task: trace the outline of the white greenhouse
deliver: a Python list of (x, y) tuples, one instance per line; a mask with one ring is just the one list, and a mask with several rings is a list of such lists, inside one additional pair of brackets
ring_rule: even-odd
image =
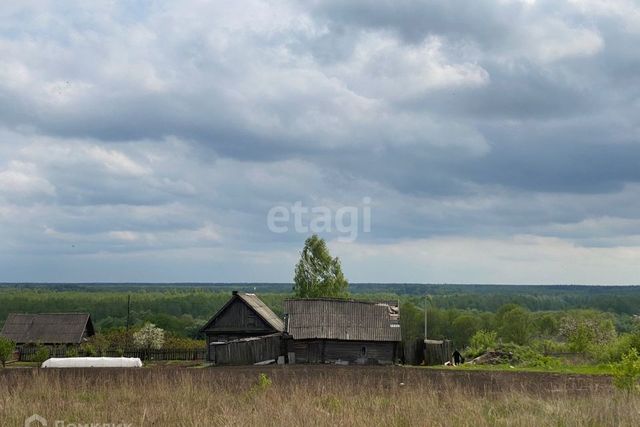
[(68, 358), (51, 358), (42, 363), (41, 367), (44, 368), (137, 368), (142, 367), (142, 361), (138, 358), (114, 357), (72, 357)]

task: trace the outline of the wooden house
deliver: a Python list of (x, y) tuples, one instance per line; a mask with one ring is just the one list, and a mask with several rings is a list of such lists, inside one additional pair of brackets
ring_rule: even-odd
[(298, 363), (376, 364), (392, 364), (399, 360), (401, 349), (401, 333), (398, 304), (336, 299), (317, 298), (315, 299), (292, 299), (284, 301), (285, 323), (285, 330), (291, 340), (287, 340), (289, 360)]
[(39, 314), (25, 314), (11, 313), (4, 324), (0, 335), (13, 341), (19, 346), (30, 344), (39, 344), (52, 346), (65, 345), (79, 345), (95, 334), (94, 327), (90, 315), (86, 313), (61, 313)]
[[(284, 322), (254, 294), (234, 291), (228, 302), (205, 324), (201, 330), (206, 336), (208, 360), (215, 362), (216, 351), (214, 351), (213, 346), (250, 338), (270, 336), (274, 334), (281, 335), (284, 330)], [(234, 363), (234, 354), (226, 355), (224, 360), (230, 364), (239, 364), (253, 358), (246, 355), (239, 355), (236, 363)], [(244, 346), (228, 346), (224, 348), (248, 347), (248, 344)], [(224, 350), (220, 348), (218, 353)]]

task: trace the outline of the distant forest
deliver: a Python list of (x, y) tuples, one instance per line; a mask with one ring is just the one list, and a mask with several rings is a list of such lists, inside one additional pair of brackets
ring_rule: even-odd
[[(426, 303), (430, 338), (452, 338), (462, 344), (466, 344), (477, 330), (500, 330), (501, 311), (515, 304), (528, 312), (527, 322), (530, 326), (530, 335), (540, 337), (553, 336), (567, 312), (591, 310), (611, 319), (618, 333), (630, 332), (634, 327), (633, 315), (640, 314), (640, 286), (589, 286), (557, 285), (549, 286), (513, 285), (377, 284), (356, 283), (349, 285), (352, 298), (367, 300), (396, 300), (400, 301), (404, 335), (408, 340), (423, 335), (424, 307)], [(232, 290), (255, 292), (278, 314), (282, 314), (282, 301), (291, 295), (292, 284), (272, 283), (205, 284), (199, 283), (145, 284), (102, 283), (62, 284), (22, 283), (17, 284), (0, 284), (0, 326), (10, 312), (90, 312), (98, 330), (103, 332), (125, 327), (127, 318), (127, 297), (131, 297), (130, 320), (134, 327), (149, 321), (178, 336), (197, 338), (199, 329), (228, 299)]]

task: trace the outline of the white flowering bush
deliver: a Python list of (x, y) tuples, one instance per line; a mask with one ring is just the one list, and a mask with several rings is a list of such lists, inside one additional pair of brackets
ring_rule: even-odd
[(165, 331), (152, 323), (146, 323), (141, 329), (133, 334), (133, 340), (136, 347), (147, 349), (161, 349), (165, 340)]
[(568, 344), (571, 351), (581, 352), (585, 352), (592, 346), (602, 346), (611, 343), (616, 337), (616, 333), (615, 326), (612, 319), (608, 315), (587, 311), (578, 311), (570, 314), (562, 319), (559, 330), (560, 336), (565, 339)]

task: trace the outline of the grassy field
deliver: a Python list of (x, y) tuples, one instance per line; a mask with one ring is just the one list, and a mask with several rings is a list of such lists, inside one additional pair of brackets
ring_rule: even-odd
[(128, 423), (134, 426), (196, 426), (259, 425), (282, 426), (319, 425), (386, 425), (390, 426), (453, 425), (466, 426), (529, 425), (636, 425), (640, 415), (640, 398), (621, 395), (612, 390), (609, 378), (601, 376), (514, 372), (437, 371), (429, 369), (393, 367), (371, 367), (287, 366), (283, 367), (252, 367), (195, 369), (179, 368), (128, 370), (64, 370), (10, 369), (0, 371), (0, 412), (3, 426), (22, 426), (27, 416), (37, 412), (48, 420), (50, 425), (57, 420), (72, 423)]
[(572, 374), (595, 375), (610, 375), (614, 372), (611, 364), (604, 364), (564, 365), (559, 365), (556, 367), (524, 367), (505, 364), (491, 365), (481, 365), (465, 364), (451, 368), (447, 368), (440, 366), (433, 366), (425, 367), (426, 369), (443, 370), (449, 370), (453, 369), (457, 370), (474, 371), (491, 371), (498, 372), (502, 371), (519, 372), (556, 373), (559, 374)]

